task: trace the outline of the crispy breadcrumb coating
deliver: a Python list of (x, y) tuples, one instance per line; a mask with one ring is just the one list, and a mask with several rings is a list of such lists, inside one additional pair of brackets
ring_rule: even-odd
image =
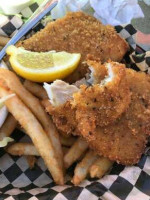
[(105, 26), (99, 21), (97, 19), (82, 12), (70, 12), (64, 17), (48, 24), (44, 29), (35, 34), (30, 38), (20, 42), (18, 45), (23, 47), (28, 50), (42, 52), (53, 50), (60, 51), (66, 51), (72, 53), (81, 53), (81, 61), (76, 71), (68, 77), (67, 81), (74, 83), (76, 81), (80, 79), (84, 76), (87, 71), (87, 65), (82, 62), (86, 60), (86, 56), (89, 54), (93, 55), (93, 57), (98, 58), (103, 62), (109, 59), (113, 61), (121, 61), (124, 55), (127, 51), (129, 47), (126, 41), (118, 35), (113, 27), (109, 25)]
[(75, 109), (73, 109), (70, 103), (70, 101), (68, 101), (64, 104), (56, 107), (52, 105), (48, 99), (42, 101), (42, 105), (44, 106), (46, 111), (52, 116), (53, 121), (55, 124), (60, 133), (67, 137), (68, 136), (71, 134), (75, 134), (73, 135), (79, 134), (79, 132), (75, 116)]
[[(59, 131), (60, 132), (65, 136), (67, 136), (71, 134), (76, 135), (80, 134), (79, 133), (78, 126), (76, 118), (76, 108), (73, 108), (73, 107), (70, 100), (72, 100), (69, 98), (73, 98), (71, 94), (72, 89), (69, 87), (73, 85), (70, 85), (65, 83), (64, 81), (57, 80), (52, 83), (52, 84), (47, 86), (47, 89), (44, 85), (44, 87), (48, 93), (51, 93), (50, 97), (49, 95), (50, 101), (48, 99), (43, 101), (42, 102), (42, 103), (46, 110), (52, 117), (54, 123)], [(101, 67), (101, 69), (95, 78), (95, 80), (103, 80), (107, 74), (107, 72), (106, 68)], [(82, 80), (78, 81), (74, 84), (78, 88), (83, 84), (87, 84), (86, 78)], [(60, 105), (54, 105), (53, 106), (54, 102), (52, 104), (53, 95), (55, 99), (55, 102), (57, 97), (59, 97)], [(61, 104), (61, 101), (64, 102), (65, 95), (68, 99), (65, 103)], [(97, 64), (95, 67), (99, 67)], [(58, 96), (62, 95), (62, 97), (60, 97)]]
[[(50, 96), (50, 100), (45, 107), (47, 111), (52, 115), (53, 120), (59, 130), (65, 134), (79, 134), (79, 130), (84, 134), (93, 131), (97, 126), (105, 126), (114, 121), (125, 111), (128, 106), (130, 102), (130, 94), (129, 87), (127, 83), (126, 76), (125, 66), (121, 64), (113, 62), (106, 63), (104, 66), (97, 61), (88, 61), (88, 65), (89, 65), (91, 69), (91, 73), (90, 78), (86, 81), (92, 86), (86, 85), (81, 85), (80, 89), (76, 89), (72, 96), (70, 92), (72, 86), (64, 82), (59, 80), (55, 81), (51, 85), (47, 86), (47, 92), (51, 94)], [(53, 105), (52, 100), (54, 98), (56, 102), (56, 97), (61, 95), (61, 93), (69, 99), (64, 102), (64, 98), (62, 97), (63, 104), (57, 105)]]
[(150, 76), (145, 74), (141, 72), (137, 72), (131, 69), (127, 69), (127, 80), (130, 87), (131, 92), (132, 92), (130, 105), (125, 113), (114, 123), (105, 127), (97, 127), (97, 129), (89, 134), (82, 134), (87, 141), (91, 148), (96, 151), (100, 155), (104, 155), (102, 156), (107, 157), (111, 160), (117, 161), (119, 163), (126, 165), (132, 165), (138, 162), (141, 156), (144, 151), (147, 141), (148, 135), (150, 135)]
[[(103, 66), (99, 67), (100, 63), (92, 61), (90, 61), (90, 65), (93, 66), (95, 71), (93, 71), (89, 80), (93, 82), (91, 86), (82, 85), (79, 91), (73, 95), (74, 99), (66, 102), (63, 106), (53, 107), (50, 105), (45, 106), (47, 110), (52, 116), (57, 128), (65, 134), (66, 131), (68, 134), (75, 133), (80, 135), (86, 139), (90, 147), (98, 154), (108, 158), (113, 161), (126, 165), (132, 165), (138, 162), (145, 148), (150, 131), (150, 76), (144, 73), (135, 71), (131, 69), (125, 69), (123, 65), (118, 63), (110, 62), (114, 67), (114, 71), (119, 77), (111, 81), (106, 84), (107, 90), (104, 86), (103, 90), (97, 82), (102, 79), (109, 81)], [(108, 101), (113, 96), (114, 101)], [(96, 97), (96, 102), (92, 100)], [(93, 112), (92, 107), (96, 107)], [(118, 90), (115, 88), (118, 84)], [(101, 73), (97, 73), (99, 69)], [(102, 93), (104, 89), (105, 93)], [(105, 106), (101, 105), (105, 104)], [(108, 110), (108, 112), (104, 112)]]
[(42, 102), (47, 112), (51, 115), (52, 115), (52, 118), (56, 126), (59, 131), (60, 132), (66, 136), (71, 135), (69, 134), (74, 134), (78, 132), (77, 121), (76, 123), (75, 113), (75, 109), (73, 109), (71, 104), (70, 101), (73, 97), (72, 95), (80, 89), (74, 85), (71, 85), (61, 80), (55, 80), (54, 82), (50, 84), (44, 83), (44, 87), (46, 91), (49, 98), (49, 100), (46, 100)]
[[(88, 61), (88, 65), (91, 67), (92, 75), (89, 80), (93, 82), (91, 86), (87, 86), (83, 85), (81, 86), (79, 91), (73, 95), (73, 100), (72, 104), (76, 109), (76, 118), (78, 122), (78, 127), (82, 134), (87, 134), (93, 131), (98, 126), (105, 126), (113, 122), (126, 110), (129, 105), (130, 101), (130, 95), (129, 86), (127, 82), (126, 75), (126, 70), (125, 65), (114, 62), (105, 63), (104, 65), (96, 61)], [(103, 80), (101, 80), (102, 73), (100, 72), (105, 70), (103, 69), (107, 69), (107, 74)]]

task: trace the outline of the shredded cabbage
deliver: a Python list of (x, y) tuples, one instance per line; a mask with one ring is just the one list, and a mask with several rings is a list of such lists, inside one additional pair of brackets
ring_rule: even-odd
[(5, 138), (1, 141), (0, 142), (0, 148), (7, 146), (7, 145), (9, 142), (13, 142), (15, 140), (9, 137), (3, 137)]

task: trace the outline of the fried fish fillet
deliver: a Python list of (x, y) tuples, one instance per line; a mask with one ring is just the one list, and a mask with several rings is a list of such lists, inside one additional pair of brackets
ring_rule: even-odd
[(99, 21), (97, 19), (82, 12), (70, 12), (64, 17), (48, 24), (44, 29), (35, 34), (30, 38), (20, 42), (18, 45), (23, 47), (28, 50), (42, 52), (53, 50), (60, 51), (66, 51), (72, 53), (81, 53), (81, 61), (76, 71), (68, 77), (67, 81), (74, 83), (76, 81), (80, 79), (84, 76), (87, 71), (87, 66), (83, 62), (85, 61), (88, 54), (92, 55), (96, 58), (98, 58), (103, 62), (109, 59), (113, 61), (121, 61), (124, 55), (127, 51), (129, 47), (128, 46), (127, 42), (118, 35), (113, 27), (109, 25), (105, 26)]
[[(130, 92), (126, 77), (126, 70), (125, 65), (115, 62), (110, 62), (103, 64), (96, 61), (87, 61), (88, 65), (90, 66), (91, 72), (90, 79), (86, 81), (93, 84), (90, 86), (82, 85), (79, 91), (73, 94), (73, 98), (72, 103), (76, 110), (76, 119), (78, 123), (78, 127), (82, 134), (87, 134), (94, 130), (98, 126), (105, 126), (113, 122), (123, 113), (124, 113), (128, 106), (129, 106), (131, 93)], [(102, 81), (101, 79), (101, 71), (106, 69), (107, 73)]]
[(97, 127), (97, 129), (89, 134), (84, 134), (84, 132), (80, 132), (83, 137), (87, 140), (91, 148), (96, 151), (99, 155), (103, 155), (104, 157), (108, 157), (109, 159), (125, 165), (132, 165), (138, 162), (141, 156), (144, 151), (147, 141), (148, 135), (150, 135), (150, 76), (145, 74), (141, 72), (137, 72), (131, 69), (127, 69), (127, 80), (130, 87), (132, 93), (131, 98), (131, 102), (127, 110), (120, 118), (116, 120), (116, 122), (110, 125), (103, 127)]
[[(80, 85), (86, 85), (88, 84), (86, 80), (87, 79), (82, 79), (78, 81), (73, 85), (70, 85), (67, 83), (63, 81), (59, 80), (54, 81), (51, 85), (48, 84), (44, 84), (44, 88), (45, 88), (50, 99), (50, 101), (47, 99), (42, 101), (42, 103), (48, 113), (51, 115), (54, 122), (57, 128), (63, 135), (67, 136), (71, 134), (76, 135), (78, 135), (79, 130), (78, 127), (76, 117), (76, 111), (75, 107), (74, 109), (70, 100), (73, 99), (73, 94), (78, 91), (79, 91)], [(99, 70), (99, 73), (94, 77), (95, 81), (99, 80), (99, 81), (104, 79), (107, 74), (107, 72), (106, 68), (101, 66), (101, 70)], [(89, 78), (92, 79), (92, 78), (93, 77)]]
[(68, 101), (63, 105), (56, 108), (50, 103), (48, 99), (46, 99), (42, 101), (42, 104), (45, 108), (46, 112), (48, 112), (52, 117), (53, 121), (55, 124), (60, 133), (66, 137), (67, 137), (72, 134), (74, 135), (78, 135), (79, 133), (79, 132), (76, 119), (75, 116), (75, 111), (72, 107), (69, 101)]
[[(105, 77), (104, 80), (106, 81), (108, 77), (105, 74), (104, 65), (101, 66), (103, 70), (104, 74), (96, 73), (96, 77), (93, 70), (93, 77), (91, 76), (89, 80), (96, 83), (89, 87), (83, 85), (80, 89), (78, 88), (75, 93), (73, 91), (67, 102), (64, 100), (62, 105), (57, 107), (47, 105), (47, 109), (53, 117), (56, 124), (57, 128), (65, 132), (71, 133), (72, 132), (76, 132), (86, 139), (90, 147), (98, 154), (108, 158), (113, 161), (117, 161), (119, 163), (127, 165), (131, 165), (136, 163), (140, 160), (141, 155), (144, 151), (147, 141), (147, 139), (150, 134), (150, 76), (145, 74), (141, 72), (137, 72), (131, 69), (126, 69), (126, 76), (122, 76), (122, 65), (116, 63), (116, 66), (118, 66), (118, 71), (120, 71), (120, 79), (118, 90), (112, 90), (112, 94), (116, 95), (116, 99), (114, 99), (118, 104), (123, 103), (120, 107), (116, 104), (116, 111), (112, 105), (115, 105), (115, 101), (110, 101), (111, 105), (106, 103), (109, 98), (104, 100), (105, 96), (101, 95), (100, 85), (96, 84), (99, 78)], [(97, 119), (96, 126), (91, 125), (89, 118)], [(98, 107), (105, 112), (109, 107), (108, 114), (107, 118), (107, 112), (99, 113)], [(92, 63), (96, 72), (98, 63)], [(92, 101), (96, 94), (97, 102)], [(96, 89), (92, 90), (92, 92), (87, 88), (94, 88), (96, 85)], [(108, 123), (107, 120), (113, 120), (110, 124), (106, 125)], [(110, 84), (114, 86), (113, 80), (112, 78)], [(80, 96), (81, 91), (86, 93)], [(106, 106), (101, 108), (101, 107), (105, 102)], [(60, 119), (59, 116), (65, 117), (65, 123), (64, 118)], [(96, 108), (95, 108), (93, 112), (93, 103)], [(117, 111), (118, 109), (120, 113), (120, 118)], [(75, 106), (74, 102), (75, 99), (77, 101)], [(121, 98), (118, 98), (118, 93), (119, 93)], [(127, 94), (129, 95), (128, 97), (124, 96)], [(126, 88), (128, 84), (129, 89)], [(68, 88), (67, 88), (66, 92), (68, 93)], [(104, 120), (102, 117), (99, 116), (104, 116)], [(70, 87), (69, 83), (67, 87), (69, 87)], [(102, 97), (103, 101), (100, 101)], [(103, 123), (106, 126), (102, 126)], [(121, 79), (125, 78), (124, 81)], [(100, 71), (100, 66), (98, 68)], [(83, 89), (86, 87), (85, 91)], [(124, 102), (122, 97), (124, 97)], [(129, 101), (130, 97), (132, 99)], [(83, 106), (78, 106), (81, 104)], [(107, 93), (107, 89), (105, 92)]]
[(80, 87), (79, 83), (76, 83), (77, 87), (74, 85), (70, 85), (64, 81), (58, 80), (54, 81), (51, 85), (47, 84), (44, 86), (47, 92), (51, 102), (43, 102), (47, 111), (52, 115), (53, 120), (59, 130), (66, 134), (79, 134), (79, 131), (84, 132), (83, 134), (89, 133), (95, 129), (97, 125), (104, 126), (114, 121), (125, 111), (128, 106), (130, 102), (130, 93), (126, 78), (126, 73), (125, 66), (121, 64), (114, 62), (110, 62), (103, 65), (96, 61), (88, 61), (88, 64), (90, 67), (91, 72), (90, 77), (88, 80), (84, 82), (80, 81), (81, 87)]

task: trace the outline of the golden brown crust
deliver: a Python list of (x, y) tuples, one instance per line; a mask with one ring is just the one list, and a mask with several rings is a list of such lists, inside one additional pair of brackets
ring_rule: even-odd
[(94, 71), (92, 75), (92, 72), (93, 71), (89, 72), (89, 74), (90, 77), (93, 76), (93, 83), (90, 84), (94, 84), (99, 83), (104, 79), (105, 79), (105, 78), (108, 74), (107, 67), (106, 69), (105, 65), (101, 64), (101, 62), (98, 58), (97, 60), (92, 58), (88, 56), (88, 60), (86, 62), (89, 67), (89, 70), (90, 71), (91, 67)]
[[(130, 69), (126, 69), (126, 77), (131, 93), (131, 101), (125, 112), (111, 124), (100, 127), (101, 123), (107, 122), (107, 120), (112, 120), (112, 118), (116, 117), (115, 108), (114, 111), (110, 110), (113, 114), (109, 116), (110, 119), (105, 117), (107, 113), (98, 113), (99, 103), (107, 103), (103, 99), (108, 100), (106, 94), (104, 94), (101, 96), (97, 93), (100, 92), (99, 88), (97, 85), (89, 87), (88, 89), (86, 85), (81, 87), (82, 95), (79, 93), (74, 94), (75, 100), (78, 101), (78, 106), (74, 105), (77, 110), (77, 115), (75, 116), (76, 110), (73, 110), (71, 105), (68, 101), (65, 106), (54, 109), (51, 107), (46, 107), (47, 109), (53, 116), (58, 128), (63, 130), (65, 132), (72, 133), (72, 124), (76, 133), (76, 131), (80, 134), (86, 139), (90, 147), (97, 153), (102, 156), (107, 157), (111, 160), (126, 165), (132, 165), (138, 162), (141, 156), (144, 151), (147, 141), (148, 135), (150, 135), (150, 80), (150, 76)], [(121, 96), (127, 94), (128, 90), (126, 92), (125, 82), (121, 83), (120, 81), (120, 85), (119, 91), (122, 91)], [(63, 123), (59, 118), (60, 115), (67, 117), (67, 124), (63, 125)], [(120, 76), (122, 82), (124, 73), (120, 69), (121, 65), (119, 63), (118, 70), (121, 73)], [(105, 70), (101, 69), (102, 74), (98, 74), (100, 79), (105, 75)], [(118, 90), (112, 90), (111, 96), (113, 93), (114, 95), (118, 94)], [(94, 97), (98, 98), (96, 106), (93, 100)], [(100, 118), (98, 114), (103, 114), (104, 120), (102, 117)], [(96, 108), (96, 110), (92, 111), (93, 104)], [(100, 69), (97, 64), (95, 68), (96, 70)], [(77, 131), (76, 127), (78, 126), (81, 132)], [(116, 84), (111, 82), (110, 85), (114, 86)], [(119, 104), (118, 98), (114, 100)], [(98, 121), (95, 127), (95, 119)], [(121, 107), (119, 107), (119, 111), (121, 111)], [(76, 116), (77, 117), (78, 123), (76, 120)], [(111, 105), (112, 109), (114, 107)], [(105, 107), (108, 108), (108, 105)], [(85, 103), (89, 103), (88, 105)]]
[(141, 155), (144, 151), (147, 141), (148, 136), (150, 133), (150, 91), (150, 76), (143, 73), (139, 73), (127, 68), (127, 80), (130, 86), (130, 89), (132, 93), (130, 106), (120, 119), (119, 119), (114, 123), (105, 127), (99, 127), (91, 133), (93, 137), (86, 135), (84, 135), (88, 142), (91, 148), (95, 150), (98, 154), (107, 157), (111, 160), (117, 161), (119, 163), (127, 165), (131, 165), (136, 163), (140, 160)]
[(52, 106), (49, 100), (43, 100), (42, 103), (46, 110), (52, 117), (53, 121), (55, 124), (57, 128), (60, 132), (62, 134), (65, 136), (70, 136), (68, 135), (72, 134), (76, 135), (78, 133), (78, 129), (77, 124), (75, 117), (75, 109), (73, 109), (69, 101), (67, 101), (64, 105), (57, 107)]
[(105, 126), (113, 122), (126, 110), (129, 105), (130, 101), (130, 95), (129, 86), (127, 82), (126, 75), (126, 70), (124, 65), (122, 64), (117, 63), (113, 62), (109, 62), (110, 65), (114, 75), (114, 77), (111, 82), (108, 83), (104, 86), (100, 86), (100, 83), (104, 74), (106, 68), (105, 65), (101, 65), (100, 63), (92, 61), (91, 61), (87, 63), (91, 65), (94, 70), (94, 80), (98, 84), (95, 84), (89, 87), (84, 85), (81, 86), (79, 92), (78, 92), (73, 95), (74, 99), (73, 101), (73, 105), (76, 109), (76, 118), (78, 122), (78, 126), (80, 131), (84, 134), (87, 134), (95, 130), (96, 126)]
[(74, 82), (78, 80), (84, 76), (87, 71), (87, 65), (81, 63), (86, 60), (86, 56), (89, 54), (93, 55), (95, 58), (99, 58), (102, 62), (106, 61), (110, 59), (114, 61), (121, 61), (124, 55), (127, 51), (129, 47), (128, 46), (127, 42), (118, 35), (113, 27), (109, 26), (110, 25), (105, 26), (95, 18), (86, 14), (82, 12), (70, 12), (64, 17), (55, 21), (56, 22), (50, 22), (45, 28), (34, 35), (30, 38), (19, 43), (18, 46), (21, 46), (28, 50), (34, 51), (43, 52), (51, 50), (62, 51), (66, 51), (72, 53), (81, 53), (81, 61), (78, 68), (74, 73), (69, 76), (67, 80), (70, 82)]

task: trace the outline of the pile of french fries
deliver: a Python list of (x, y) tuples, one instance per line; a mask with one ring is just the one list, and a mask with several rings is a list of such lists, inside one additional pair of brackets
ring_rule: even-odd
[(74, 175), (72, 179), (72, 184), (76, 185), (80, 184), (89, 174), (91, 178), (100, 178), (106, 174), (111, 168), (113, 164), (113, 162), (106, 158), (96, 155), (93, 151), (89, 149), (87, 143), (83, 138), (71, 136), (65, 137), (59, 134), (55, 126), (52, 121), (51, 116), (48, 115), (45, 110), (41, 103), (41, 101), (48, 98), (46, 92), (42, 86), (36, 83), (31, 82), (27, 80), (22, 84), (17, 76), (12, 72), (6, 69), (0, 69), (0, 97), (3, 97), (13, 93), (17, 94), (6, 101), (5, 104), (8, 107), (9, 115), (3, 125), (0, 129), (0, 140), (11, 135), (15, 128), (20, 127), (31, 139), (33, 143), (14, 143), (10, 145), (5, 149), (10, 154), (14, 156), (26, 156), (29, 164), (29, 168), (33, 168), (36, 161), (35, 156), (41, 156), (50, 172), (54, 180), (57, 184), (62, 185), (65, 183), (65, 175), (66, 171), (73, 163), (77, 163), (74, 171)]

